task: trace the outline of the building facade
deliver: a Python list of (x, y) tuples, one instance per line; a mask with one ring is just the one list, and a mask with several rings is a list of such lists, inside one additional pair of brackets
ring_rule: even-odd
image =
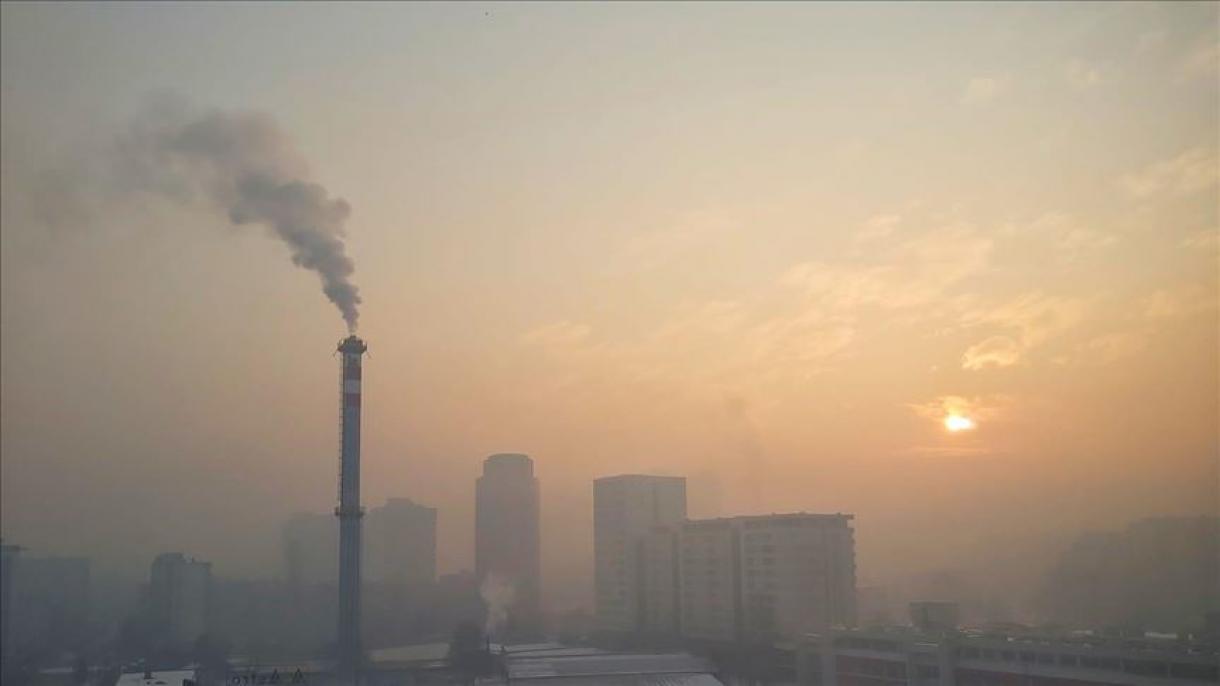
[(948, 631), (924, 632), (906, 626), (872, 630), (833, 630), (804, 637), (797, 645), (795, 657), (796, 682), (802, 686), (1197, 686), (1220, 682), (1220, 652), (1215, 645), (1195, 644), (1178, 640), (1107, 639), (1094, 636), (1077, 636), (987, 633), (978, 631)]
[(683, 522), (680, 531), (679, 581), (681, 592), (681, 610), (680, 631), (684, 637), (712, 641), (735, 641), (740, 638), (741, 613), (739, 531), (733, 519), (694, 520)]
[[(367, 583), (403, 587), (409, 592), (423, 592), (435, 581), (437, 553), (437, 510), (407, 498), (389, 498), (384, 505), (369, 509), (364, 516), (362, 538), (362, 578)], [(284, 577), (291, 587), (297, 588), (338, 581), (338, 564), (334, 549), (338, 526), (335, 516), (300, 512), (289, 519), (282, 529)]]
[(81, 649), (87, 641), (91, 614), (91, 564), (87, 557), (33, 557), (22, 555), (13, 569), (11, 588), (12, 617), (8, 619), (10, 636), (5, 639), (13, 641), (9, 648), (14, 654), (51, 653)]
[(683, 521), (673, 525), (649, 523), (652, 511), (644, 487), (623, 477), (595, 482), (595, 564), (599, 627), (607, 631), (666, 634), (707, 641), (771, 644), (832, 627), (850, 627), (856, 624), (855, 542), (851, 515), (794, 513)]
[(741, 575), (739, 582), (742, 596), (743, 634), (748, 640), (766, 642), (838, 626), (854, 626), (856, 621), (854, 533), (850, 525), (852, 515), (833, 514), (827, 515), (798, 513), (734, 518), (738, 536)]
[(363, 572), (366, 580), (392, 586), (400, 586), (409, 589), (425, 589), (436, 580), (436, 540), (437, 510), (417, 503), (407, 498), (389, 498), (384, 505), (367, 512), (364, 524), (364, 553)]
[(211, 564), (186, 557), (180, 553), (163, 553), (154, 560), (151, 567), (149, 590), (150, 615), (159, 639), (168, 644), (179, 646), (188, 646), (208, 631), (211, 594)]
[[(676, 527), (686, 518), (686, 483), (683, 477), (640, 475), (619, 475), (594, 480), (594, 580), (597, 624), (602, 630), (628, 632), (648, 630), (666, 630), (676, 622), (672, 600), (676, 595), (674, 566)], [(653, 604), (645, 602), (651, 593)]]
[(19, 546), (0, 543), (0, 665), (7, 665), (11, 664), (10, 660), (14, 654), (14, 632), (13, 628), (14, 608), (14, 581), (19, 562), (20, 552)]
[(511, 632), (530, 633), (538, 629), (540, 621), (541, 564), (540, 559), (540, 511), (539, 488), (532, 459), (523, 454), (506, 453), (489, 456), (484, 462), (482, 475), (476, 481), (475, 561), (477, 579), (482, 586), (513, 589), (508, 594), (512, 598), (507, 609), (507, 630)]

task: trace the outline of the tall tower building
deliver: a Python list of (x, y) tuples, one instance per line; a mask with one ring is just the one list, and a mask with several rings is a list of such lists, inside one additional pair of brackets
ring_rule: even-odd
[(529, 633), (537, 630), (540, 617), (540, 567), (539, 488), (532, 461), (526, 454), (503, 453), (490, 456), (484, 461), (483, 474), (476, 481), (476, 542), (475, 559), (476, 573), (481, 586), (511, 587), (512, 600), (509, 604), (506, 629), (510, 632)]
[(361, 519), (364, 511), (360, 504), (360, 453), (362, 358), (368, 347), (360, 338), (352, 335), (342, 341), (337, 348), (341, 358), (341, 439), (339, 504), (335, 512), (339, 520), (339, 606), (338, 629), (339, 657), (341, 669), (355, 672), (361, 661)]
[[(594, 574), (596, 613), (599, 626), (604, 630), (630, 632), (664, 628), (671, 623), (669, 618), (645, 612), (645, 599), (650, 593), (659, 598), (676, 599), (676, 579), (669, 569), (645, 569), (645, 561), (659, 555), (672, 554), (672, 538), (666, 534), (667, 529), (678, 525), (686, 518), (686, 482), (684, 477), (637, 475), (620, 475), (594, 480)], [(645, 587), (647, 582), (655, 586), (651, 591)]]
[(192, 645), (194, 641), (207, 632), (211, 590), (211, 564), (186, 557), (181, 553), (164, 553), (157, 556), (151, 566), (149, 590), (150, 609), (157, 636), (166, 643), (180, 647)]

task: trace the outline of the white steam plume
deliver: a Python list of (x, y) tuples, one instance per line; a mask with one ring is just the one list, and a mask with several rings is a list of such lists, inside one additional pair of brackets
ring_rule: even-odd
[(490, 636), (498, 629), (504, 626), (507, 621), (509, 609), (512, 605), (515, 598), (515, 587), (511, 581), (493, 572), (487, 575), (480, 586), (480, 594), (487, 606), (487, 616), (485, 624), (485, 633)]

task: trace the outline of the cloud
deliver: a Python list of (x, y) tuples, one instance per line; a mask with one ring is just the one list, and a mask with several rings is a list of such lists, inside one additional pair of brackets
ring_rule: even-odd
[(1214, 253), (1220, 244), (1220, 230), (1214, 229), (1197, 232), (1185, 238), (1180, 242), (1183, 248), (1204, 250), (1209, 252)]
[(856, 233), (856, 239), (860, 242), (869, 242), (890, 237), (901, 222), (901, 216), (896, 214), (879, 214), (870, 217)]
[(1066, 63), (1063, 68), (1063, 76), (1070, 84), (1078, 88), (1085, 89), (1093, 87), (1102, 83), (1106, 80), (1106, 76), (1101, 67), (1079, 58), (1073, 58)]
[(991, 102), (1005, 91), (1005, 82), (997, 77), (980, 77), (971, 78), (967, 83), (959, 99), (960, 103), (967, 105), (981, 105)]
[(1006, 336), (992, 336), (968, 348), (962, 357), (962, 368), (969, 370), (981, 370), (990, 367), (1006, 367), (1017, 363), (1021, 355), (1021, 345), (1016, 341)]
[[(969, 328), (976, 327), (999, 329), (1005, 334), (990, 337), (968, 349), (963, 355), (963, 369), (980, 370), (990, 366), (1008, 366), (1016, 363), (1032, 349), (1074, 327), (1082, 321), (1086, 307), (1085, 299), (1060, 296), (1048, 296), (1035, 291), (1017, 297), (1003, 304), (986, 309), (976, 309), (963, 315), (962, 324)], [(1000, 341), (1001, 338), (1011, 341), (1011, 345)]]
[(1220, 42), (1213, 40), (1197, 44), (1182, 58), (1177, 67), (1177, 73), (1179, 80), (1183, 81), (1206, 78), (1214, 79), (1220, 69)]
[(1144, 318), (1156, 321), (1176, 318), (1214, 309), (1218, 307), (1214, 291), (1210, 292), (1200, 286), (1181, 289), (1176, 292), (1164, 289), (1159, 290), (1142, 299), (1137, 303)]
[(1158, 195), (1183, 196), (1214, 187), (1220, 177), (1220, 164), (1214, 152), (1203, 146), (1199, 146), (1185, 151), (1176, 157), (1152, 163), (1140, 171), (1124, 175), (1120, 180), (1120, 184), (1133, 197), (1143, 199)]
[(940, 424), (948, 414), (968, 417), (980, 423), (996, 420), (1010, 413), (1015, 401), (1014, 397), (1004, 394), (994, 394), (968, 397), (957, 395), (941, 395), (932, 400), (920, 403), (910, 403), (906, 406), (919, 416)]
[(543, 325), (522, 334), (519, 340), (524, 344), (551, 348), (560, 347), (571, 347), (579, 344), (587, 340), (591, 332), (591, 327), (586, 324), (573, 323), (566, 320)]
[(801, 289), (823, 307), (844, 311), (870, 306), (893, 310), (911, 309), (932, 305), (947, 298), (954, 286), (986, 269), (993, 243), (966, 225), (951, 225), (926, 232), (888, 249), (877, 248), (865, 264), (834, 264), (818, 261), (800, 263), (787, 270), (781, 277), (781, 283)]
[(1107, 364), (1135, 354), (1141, 351), (1147, 346), (1149, 335), (1147, 331), (1130, 331), (1108, 334), (1090, 339), (1080, 347), (1079, 354), (1084, 361), (1096, 364)]
[(1065, 263), (1070, 263), (1118, 243), (1119, 238), (1115, 234), (1100, 231), (1083, 225), (1072, 215), (1062, 212), (1051, 212), (1045, 214), (1026, 226), (1021, 227), (1011, 226), (1008, 231), (1010, 235), (1024, 234), (1037, 240), (1040, 244), (1053, 246), (1055, 259)]

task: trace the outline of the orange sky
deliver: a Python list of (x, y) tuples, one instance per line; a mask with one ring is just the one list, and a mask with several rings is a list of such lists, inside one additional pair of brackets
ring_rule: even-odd
[[(365, 503), (403, 494), (440, 508), (442, 571), (471, 566), (473, 481), (487, 453), (516, 450), (534, 455), (543, 487), (545, 586), (556, 608), (585, 602), (591, 550), (591, 478), (632, 470), (687, 475), (693, 515), (798, 510), (855, 512), (862, 580), (969, 563), (1001, 551), (1156, 514), (1218, 511), (1218, 368), (1217, 7), (1213, 4), (952, 5), (496, 5), (3, 6), (2, 443), (4, 537), (39, 550), (125, 559), (138, 569), (168, 547), (214, 560), (219, 574), (268, 574), (279, 562), (277, 527), (290, 512), (334, 507), (337, 445), (334, 346), (344, 328), (311, 275), (290, 265), (285, 248), (256, 227), (236, 227), (204, 206), (143, 196), (105, 203), (91, 197), (88, 161), (155, 90), (177, 91), (203, 108), (265, 111), (296, 141), (314, 179), (351, 204), (348, 245), (364, 300), (361, 333), (366, 339)], [(949, 411), (974, 418), (976, 430), (949, 434), (941, 423)]]

